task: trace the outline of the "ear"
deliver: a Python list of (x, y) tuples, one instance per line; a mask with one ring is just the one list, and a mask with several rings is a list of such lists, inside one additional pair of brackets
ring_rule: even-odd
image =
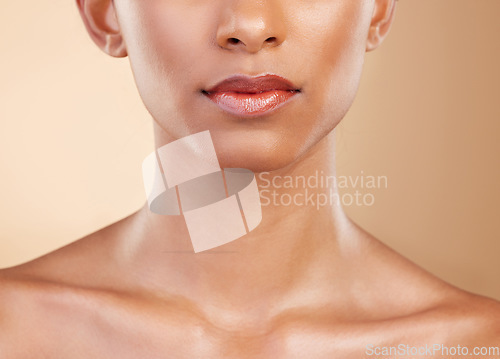
[(394, 18), (396, 3), (397, 0), (374, 0), (374, 8), (370, 26), (367, 39), (366, 48), (366, 52), (371, 51), (377, 48), (383, 41), (388, 34), (392, 23)]
[(76, 0), (79, 11), (89, 35), (99, 48), (106, 53), (114, 57), (123, 57), (127, 56), (127, 52), (124, 40), (122, 36), (117, 18), (114, 4), (114, 0)]

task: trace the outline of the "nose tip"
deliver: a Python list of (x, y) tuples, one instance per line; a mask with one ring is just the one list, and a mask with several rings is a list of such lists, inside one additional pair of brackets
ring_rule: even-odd
[(217, 44), (222, 48), (232, 50), (241, 50), (251, 53), (255, 53), (265, 48), (275, 47), (280, 45), (285, 41), (286, 35), (285, 25), (279, 10), (272, 6), (268, 3), (264, 5), (259, 1), (251, 0), (246, 2), (238, 1), (234, 2), (241, 5), (245, 2), (244, 6), (235, 5), (231, 8), (226, 8), (225, 15), (219, 25), (217, 31)]

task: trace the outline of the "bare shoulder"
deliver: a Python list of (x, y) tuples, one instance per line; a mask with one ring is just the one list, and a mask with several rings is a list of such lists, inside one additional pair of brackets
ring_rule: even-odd
[(7, 356), (12, 356), (12, 347), (16, 344), (12, 341), (15, 336), (14, 329), (15, 331), (17, 313), (15, 312), (16, 306), (12, 305), (15, 301), (11, 284), (0, 274), (0, 353), (7, 353)]
[(117, 295), (106, 286), (113, 281), (115, 273), (106, 269), (114, 266), (108, 250), (117, 228), (116, 223), (103, 228), (51, 252), (27, 262), (0, 270), (0, 353), (4, 353), (9, 358), (45, 357), (43, 350), (50, 352), (49, 343), (54, 343), (54, 338), (61, 334), (67, 326), (81, 318), (79, 313), (89, 313), (96, 307), (111, 300)]
[(465, 343), (468, 341), (475, 345), (494, 345), (500, 348), (500, 302), (495, 299), (464, 291), (460, 291), (460, 293), (455, 300), (450, 301), (450, 311), (455, 317), (453, 322), (457, 323), (455, 330), (455, 335), (458, 339), (462, 339)]
[(375, 242), (374, 246), (377, 250), (372, 257), (372, 267), (377, 269), (383, 281), (377, 283), (376, 288), (372, 292), (376, 294), (371, 302), (376, 304), (372, 307), (372, 312), (378, 311), (383, 313), (379, 321), (387, 330), (385, 338), (394, 338), (394, 343), (405, 343), (410, 340), (425, 343), (445, 343), (457, 345), (480, 346), (493, 346), (500, 347), (500, 302), (494, 299), (467, 291), (454, 286), (422, 268), (393, 250), (382, 243)]
[(27, 358), (50, 358), (61, 350), (59, 343), (61, 338), (65, 338), (65, 344), (73, 341), (84, 343), (84, 328), (97, 319), (100, 308), (113, 308), (117, 302), (115, 298), (120, 297), (114, 292), (95, 287), (88, 287), (85, 283), (92, 280), (75, 277), (73, 281), (70, 277), (78, 274), (74, 267), (68, 267), (67, 274), (61, 274), (60, 270), (64, 271), (64, 265), (72, 256), (61, 259), (47, 257), (46, 259), (4, 270), (0, 270), (0, 353), (5, 353), (5, 357), (14, 359)]
[(465, 346), (471, 349), (475, 347), (494, 347), (500, 350), (500, 302), (494, 299), (469, 292), (455, 287), (443, 291), (443, 300), (424, 310), (408, 317), (405, 321), (409, 333), (415, 333), (414, 337), (430, 344), (440, 344), (448, 346)]
[(434, 300), (430, 301), (428, 307), (424, 306), (422, 311), (416, 313), (415, 318), (427, 318), (428, 322), (423, 322), (429, 336), (436, 339), (442, 339), (443, 343), (466, 345), (471, 346), (494, 345), (500, 348), (500, 302), (492, 298), (478, 294), (459, 288), (431, 275), (429, 282), (434, 283), (427, 288), (436, 294)]
[[(22, 358), (31, 356), (35, 358), (35, 354), (41, 354), (43, 350), (43, 335), (46, 322), (43, 319), (43, 309), (44, 293), (43, 286), (40, 282), (32, 281), (27, 278), (21, 279), (21, 276), (12, 276), (13, 271), (5, 271), (0, 271), (0, 352), (9, 358)], [(36, 348), (42, 351), (36, 353)]]
[(12, 283), (33, 283), (38, 287), (58, 284), (62, 286), (75, 287), (84, 287), (88, 286), (103, 287), (107, 284), (116, 282), (116, 274), (121, 270), (117, 254), (118, 243), (123, 234), (125, 225), (132, 215), (99, 229), (81, 238), (41, 256), (12, 267), (0, 269), (0, 278), (8, 279)]
[(0, 269), (0, 311), (4, 317), (15, 314), (23, 314), (17, 308), (29, 308), (30, 304), (39, 304), (49, 297), (57, 297), (64, 300), (63, 293), (79, 293), (86, 292), (90, 293), (110, 289), (103, 285), (115, 281), (110, 269), (117, 266), (109, 248), (116, 237), (113, 232), (118, 222), (103, 228), (53, 251), (31, 260), (11, 267)]

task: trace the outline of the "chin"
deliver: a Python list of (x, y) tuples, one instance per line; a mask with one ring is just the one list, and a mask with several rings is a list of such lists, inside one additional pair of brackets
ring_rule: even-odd
[(291, 141), (283, 134), (279, 135), (270, 131), (231, 131), (230, 133), (211, 130), (211, 134), (219, 161), (221, 168), (247, 168), (255, 173), (264, 172), (269, 172), (281, 169), (293, 163), (300, 155), (300, 150), (302, 146)]

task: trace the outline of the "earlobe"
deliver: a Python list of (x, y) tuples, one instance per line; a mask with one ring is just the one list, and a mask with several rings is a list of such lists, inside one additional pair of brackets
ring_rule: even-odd
[(127, 56), (126, 46), (119, 25), (113, 0), (76, 0), (79, 11), (87, 31), (94, 42), (101, 50), (113, 57), (123, 57)]
[(388, 34), (392, 23), (394, 19), (395, 13), (396, 4), (397, 0), (374, 0), (374, 9), (367, 38), (366, 47), (366, 52), (374, 50), (381, 44)]

